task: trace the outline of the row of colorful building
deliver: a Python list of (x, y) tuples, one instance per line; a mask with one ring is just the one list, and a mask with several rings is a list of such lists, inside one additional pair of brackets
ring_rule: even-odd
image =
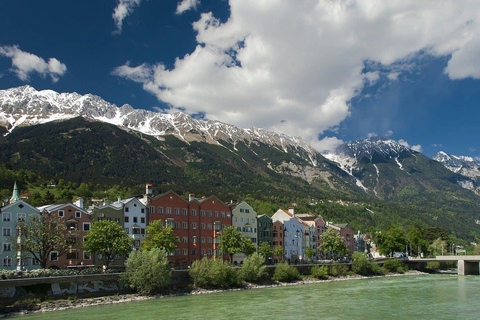
[[(219, 248), (220, 237), (222, 229), (228, 226), (234, 226), (246, 238), (250, 238), (257, 249), (264, 241), (273, 248), (283, 247), (283, 256), (273, 256), (272, 260), (286, 260), (292, 263), (300, 263), (312, 260), (325, 258), (325, 254), (320, 250), (321, 239), (320, 235), (329, 228), (336, 230), (345, 240), (350, 256), (355, 249), (355, 239), (353, 231), (348, 224), (336, 224), (324, 221), (323, 218), (312, 213), (296, 214), (293, 207), (286, 210), (280, 209), (270, 217), (265, 214), (259, 215), (247, 202), (234, 202), (226, 203), (214, 196), (198, 198), (191, 195), (186, 199), (172, 191), (153, 196), (152, 185), (147, 184), (145, 196), (119, 200), (109, 204), (94, 205), (86, 209), (81, 198), (72, 203), (49, 205), (35, 208), (20, 198), (18, 190), (15, 185), (10, 203), (0, 208), (1, 217), (0, 226), (2, 231), (0, 253), (1, 269), (39, 269), (39, 262), (29, 255), (17, 250), (17, 226), (32, 215), (50, 214), (60, 217), (70, 231), (74, 229), (82, 244), (93, 223), (104, 220), (118, 223), (133, 240), (133, 250), (138, 249), (145, 234), (149, 223), (156, 220), (162, 220), (167, 225), (172, 227), (179, 240), (177, 248), (167, 256), (173, 267), (186, 266), (203, 257), (217, 257), (221, 255)], [(53, 268), (64, 268), (84, 266), (100, 266), (104, 263), (101, 255), (94, 256), (80, 247), (61, 255), (57, 252), (51, 252), (47, 266)], [(233, 258), (234, 264), (240, 264), (246, 256), (237, 253)], [(124, 257), (116, 256), (111, 265), (123, 265)]]

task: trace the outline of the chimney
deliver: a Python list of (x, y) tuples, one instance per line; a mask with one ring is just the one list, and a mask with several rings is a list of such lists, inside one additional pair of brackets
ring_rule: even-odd
[(191, 193), (189, 195), (189, 202), (193, 201), (194, 199), (195, 201), (195, 194)]
[(291, 206), (288, 208), (288, 212), (293, 215), (294, 215), (294, 208), (295, 207)]
[(121, 201), (120, 195), (119, 197), (118, 195), (117, 202), (118, 203), (122, 202)]
[(152, 188), (152, 184), (148, 183), (146, 185), (146, 189), (145, 194), (148, 196), (152, 196), (153, 193)]

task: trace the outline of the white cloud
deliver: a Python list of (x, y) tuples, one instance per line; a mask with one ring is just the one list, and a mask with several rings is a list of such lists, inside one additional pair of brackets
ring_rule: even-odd
[(156, 95), (158, 99), (171, 105), (170, 113), (180, 109), (190, 114), (204, 112), (207, 118), (216, 119), (244, 127), (260, 127), (302, 137), (315, 142), (320, 133), (339, 124), (350, 115), (349, 100), (361, 92), (362, 88), (379, 80), (380, 73), (370, 70), (365, 71), (365, 63), (371, 63), (388, 71), (387, 78), (395, 81), (401, 73), (415, 68), (417, 59), (423, 55), (452, 56), (446, 71), (451, 78), (471, 76), (476, 78), (480, 51), (477, 40), (480, 36), (480, 2), (472, 0), (458, 1), (423, 1), (407, 0), (397, 1), (357, 0), (342, 1), (320, 0), (291, 1), (269, 0), (229, 0), (231, 16), (224, 24), (210, 13), (205, 13), (193, 24), (198, 44), (194, 51), (176, 59), (173, 67), (169, 70), (161, 63), (131, 67), (128, 63), (115, 69), (114, 74), (141, 83), (144, 89)]
[(411, 146), (406, 140), (400, 139), (398, 142), (399, 144), (411, 149), (418, 152), (422, 152), (422, 146), (420, 145), (413, 145)]
[(134, 8), (140, 5), (141, 4), (141, 0), (117, 0), (117, 5), (114, 9), (112, 16), (114, 20), (116, 28), (116, 29), (113, 34), (120, 34), (122, 30), (123, 22), (124, 19), (133, 12)]
[(17, 77), (23, 81), (28, 81), (32, 73), (36, 73), (45, 78), (48, 74), (53, 82), (57, 82), (60, 76), (64, 75), (67, 70), (67, 66), (55, 58), (50, 58), (48, 62), (34, 54), (20, 50), (18, 46), (14, 45), (12, 46), (0, 46), (0, 56), (7, 57), (12, 59), (12, 66), (11, 70), (17, 75)]
[(339, 146), (344, 143), (344, 141), (335, 137), (326, 137), (322, 139), (314, 141), (310, 141), (312, 146), (312, 147), (316, 148), (319, 152), (324, 152), (333, 150)]
[(191, 9), (196, 9), (199, 4), (200, 4), (200, 0), (183, 0), (183, 1), (178, 3), (177, 6), (175, 13), (179, 15)]

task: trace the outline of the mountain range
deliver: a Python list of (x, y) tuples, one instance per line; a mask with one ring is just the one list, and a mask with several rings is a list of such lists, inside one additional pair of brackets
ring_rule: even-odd
[(379, 221), (383, 224), (394, 223), (388, 213), (376, 214), (372, 204), (387, 203), (403, 212), (415, 210), (407, 218), (427, 225), (461, 229), (456, 231), (465, 238), (477, 238), (478, 228), (475, 223), (480, 213), (479, 162), (471, 158), (451, 155), (441, 152), (431, 159), (388, 138), (378, 137), (348, 142), (325, 154), (321, 154), (300, 137), (294, 137), (257, 128), (244, 129), (217, 121), (196, 119), (183, 113), (165, 114), (132, 108), (129, 104), (118, 107), (92, 94), (58, 93), (50, 90), (38, 91), (29, 86), (0, 90), (0, 163), (10, 170), (32, 170), (46, 179), (64, 179), (101, 185), (154, 183), (160, 189), (181, 189), (199, 193), (213, 192), (225, 197), (248, 195), (265, 199), (283, 197), (285, 202), (303, 197), (311, 199), (317, 204), (322, 201), (351, 199), (351, 203), (363, 203), (364, 213), (350, 218), (360, 225), (364, 219), (366, 227)]

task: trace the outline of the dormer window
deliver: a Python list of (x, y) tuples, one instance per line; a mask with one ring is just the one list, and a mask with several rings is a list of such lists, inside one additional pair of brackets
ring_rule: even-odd
[(63, 210), (59, 210), (58, 213), (58, 217), (64, 217), (64, 211)]

